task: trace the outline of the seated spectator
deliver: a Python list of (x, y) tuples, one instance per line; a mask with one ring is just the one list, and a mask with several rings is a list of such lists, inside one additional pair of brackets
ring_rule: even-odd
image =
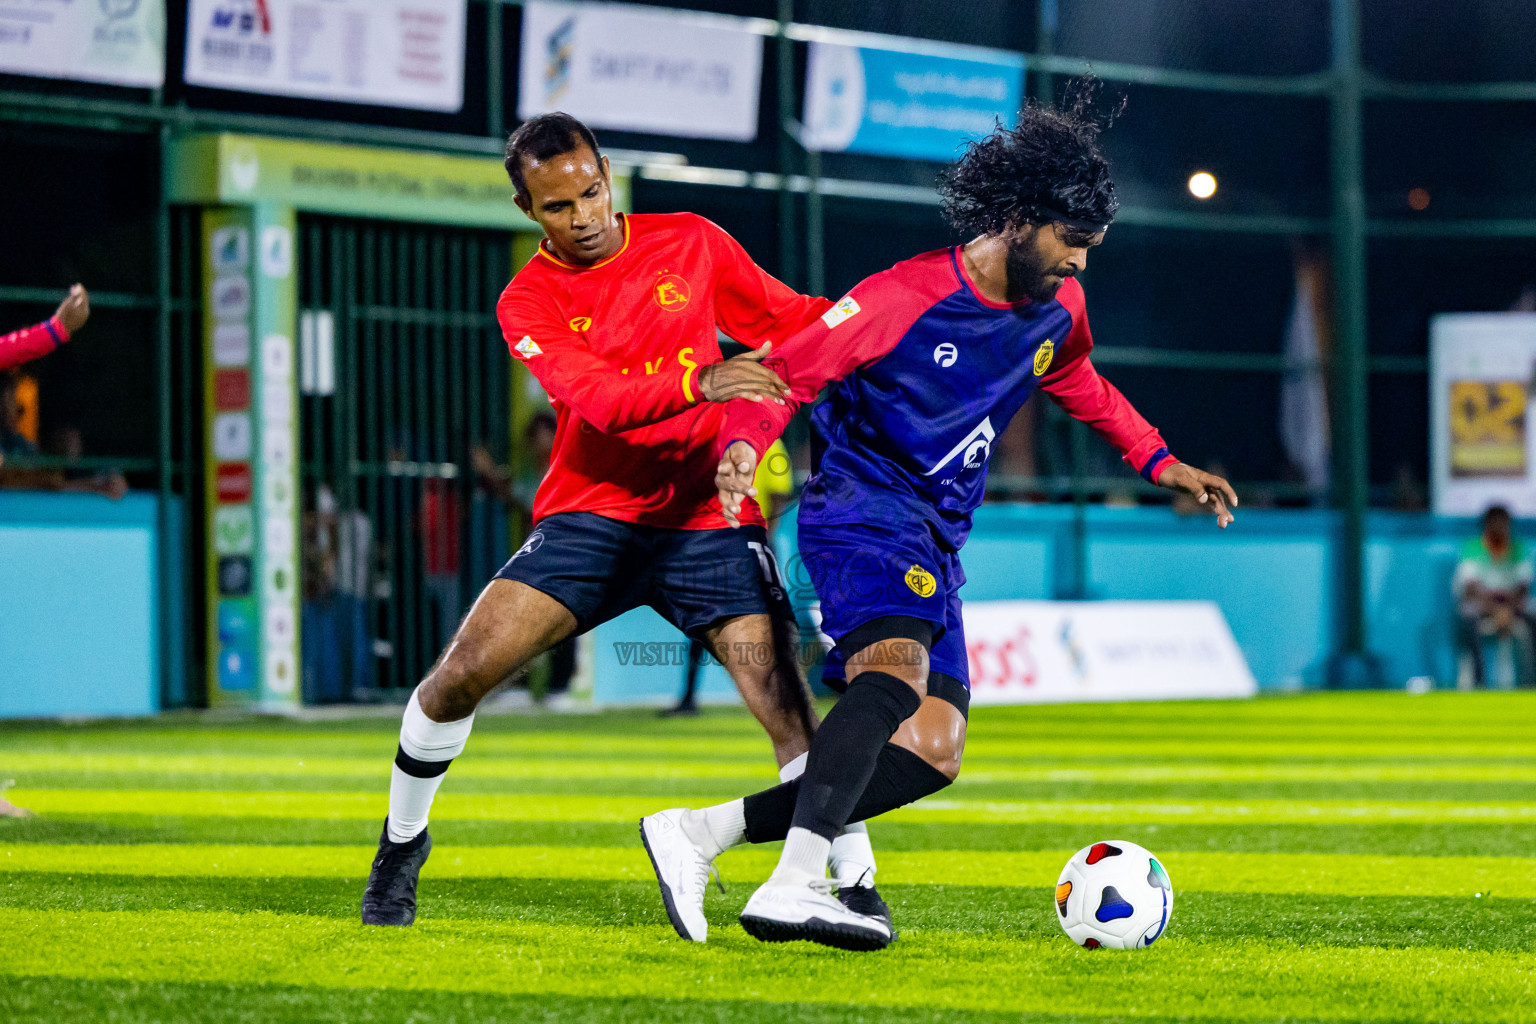
[(1491, 681), (1501, 689), (1513, 684), (1524, 686), (1536, 685), (1536, 662), (1533, 658), (1533, 629), (1526, 602), (1533, 577), (1533, 566), (1525, 546), (1513, 536), (1510, 512), (1502, 506), (1492, 506), (1483, 515), (1481, 535), (1466, 542), (1452, 582), (1458, 608), (1459, 688), (1483, 688), (1490, 684), (1489, 666), (1485, 663), (1485, 645), (1492, 640), (1506, 669)]
[[(0, 371), (0, 488), (100, 494), (116, 500), (125, 494), (128, 486), (122, 475), (116, 472), (91, 473), (86, 471), (39, 467), (5, 466), (5, 460), (12, 457), (23, 458), (40, 454), (34, 444), (20, 432), (21, 409), (17, 399), (15, 377)], [(78, 429), (67, 427), (55, 432), (55, 449), (49, 454), (73, 460), (81, 459), (83, 446)]]

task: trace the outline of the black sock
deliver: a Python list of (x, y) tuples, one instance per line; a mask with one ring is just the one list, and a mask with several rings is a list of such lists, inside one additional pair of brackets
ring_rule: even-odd
[[(891, 743), (886, 743), (878, 757), (875, 771), (848, 818), (848, 822), (864, 821), (913, 802), (941, 790), (951, 784), (951, 780), (915, 753)], [(745, 831), (748, 842), (763, 843), (784, 840), (791, 825), (801, 780), (798, 778), (744, 798)]]
[(845, 694), (831, 711), (813, 739), (797, 798), (791, 826), (805, 828), (830, 840), (846, 822), (874, 772), (880, 751), (903, 722), (917, 712), (923, 698), (909, 685), (897, 677), (879, 671), (865, 671), (850, 681)]

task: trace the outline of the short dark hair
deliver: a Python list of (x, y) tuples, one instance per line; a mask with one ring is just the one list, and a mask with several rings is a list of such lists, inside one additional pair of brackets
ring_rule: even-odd
[(1496, 504), (1487, 508), (1482, 517), (1482, 523), (1485, 528), (1496, 521), (1502, 521), (1506, 523), (1512, 523), (1512, 517), (1508, 508), (1500, 504)]
[(1109, 112), (1097, 112), (1098, 80), (1086, 77), (1070, 83), (1062, 110), (1030, 101), (1021, 110), (1017, 124), (1011, 128), (998, 127), (992, 134), (968, 144), (960, 160), (942, 173), (939, 187), (943, 215), (956, 230), (969, 234), (998, 234), (1023, 225), (1068, 220), (1079, 228), (1108, 226), (1118, 207), (1108, 162), (1098, 147), (1098, 136), (1124, 108), (1123, 98)]
[(531, 158), (540, 162), (575, 150), (585, 144), (600, 160), (601, 154), (594, 133), (580, 120), (563, 112), (552, 112), (537, 116), (523, 123), (509, 135), (506, 145), (504, 166), (513, 184), (517, 196), (527, 202), (529, 198), (523, 171), (524, 160)]

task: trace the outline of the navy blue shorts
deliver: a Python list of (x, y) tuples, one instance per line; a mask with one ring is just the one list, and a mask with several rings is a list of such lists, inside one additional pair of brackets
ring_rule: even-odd
[[(919, 522), (903, 528), (862, 524), (815, 525), (802, 523), (799, 527), (799, 552), (820, 600), (822, 631), (836, 642), (869, 621), (888, 616), (907, 616), (926, 620), (933, 625), (933, 644), (929, 656), (930, 672), (950, 676), (969, 690), (969, 674), (959, 592), (966, 580), (956, 552), (942, 550), (925, 524)], [(836, 647), (827, 657), (823, 680), (835, 690), (844, 687), (846, 652)]]
[(690, 637), (698, 637), (710, 626), (725, 619), (754, 614), (769, 614), (792, 622), (794, 617), (780, 570), (763, 526), (701, 530), (672, 529), (640, 525), (583, 512), (565, 512), (544, 517), (496, 577), (524, 583), (559, 601), (576, 616), (578, 632), (585, 632), (638, 606), (649, 606)]

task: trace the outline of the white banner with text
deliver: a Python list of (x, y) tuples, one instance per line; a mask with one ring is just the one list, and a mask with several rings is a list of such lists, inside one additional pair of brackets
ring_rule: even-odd
[(763, 37), (749, 29), (745, 19), (619, 4), (530, 1), (523, 6), (518, 114), (523, 120), (552, 111), (565, 111), (593, 127), (688, 137), (749, 141), (756, 138)]
[(185, 76), (189, 84), (249, 92), (452, 112), (462, 107), (466, 0), (189, 0)]
[(966, 603), (963, 611), (973, 704), (1250, 697), (1258, 687), (1220, 609), (1210, 601), (986, 601)]
[(158, 89), (164, 84), (165, 42), (165, 0), (10, 0), (0, 3), (0, 72)]

